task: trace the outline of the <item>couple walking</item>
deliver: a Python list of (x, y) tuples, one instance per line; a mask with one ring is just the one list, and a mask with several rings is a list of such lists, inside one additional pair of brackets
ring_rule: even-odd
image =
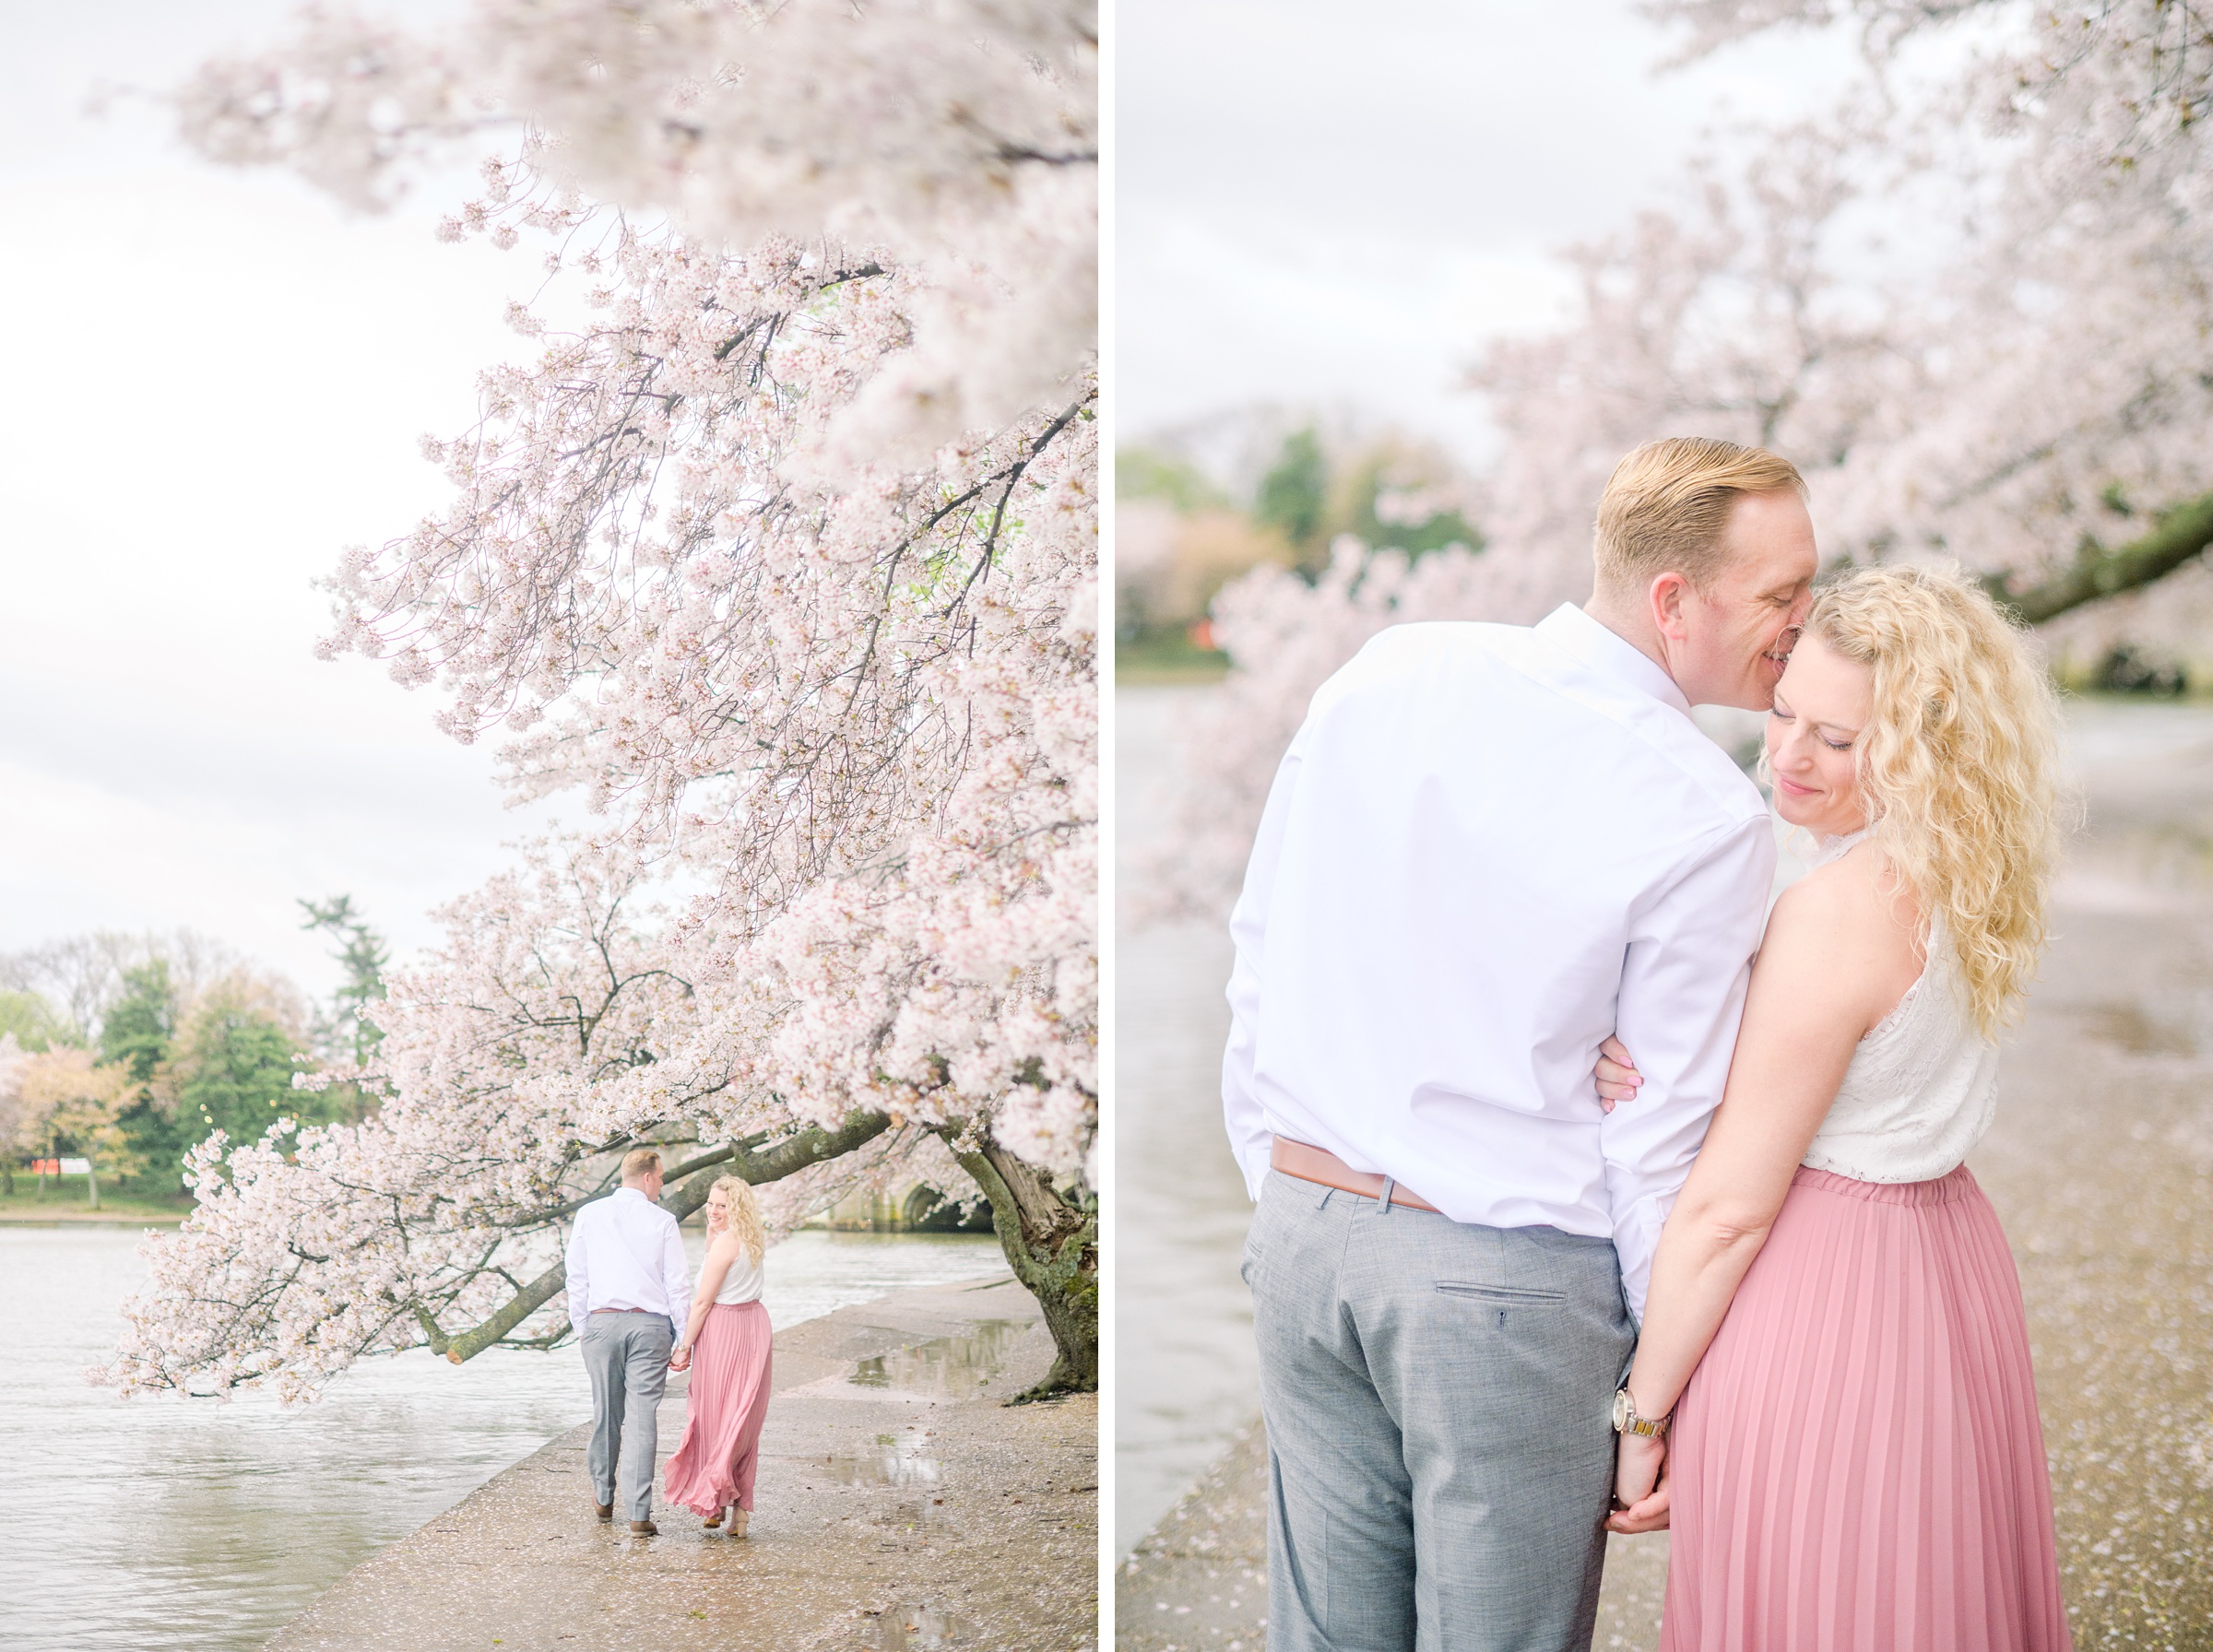
[(667, 1496), (704, 1517), (705, 1526), (742, 1539), (752, 1506), (759, 1442), (769, 1397), (772, 1329), (762, 1296), (765, 1234), (754, 1192), (743, 1179), (726, 1175), (716, 1182), (706, 1201), (708, 1245), (695, 1287), (689, 1274), (676, 1217), (658, 1204), (664, 1174), (658, 1152), (642, 1148), (625, 1155), (620, 1190), (580, 1210), (565, 1252), (567, 1301), (592, 1386), (595, 1421), (586, 1459), (598, 1518), (611, 1522), (619, 1496), (632, 1532), (651, 1536), (659, 1404), (669, 1371), (691, 1371), (685, 1432), (667, 1469)]
[[(1995, 1031), (2018, 1006), (2040, 950), (2053, 832), (2055, 711), (2038, 663), (1981, 591), (1949, 573), (1869, 568), (1815, 591), (1816, 541), (1795, 468), (1767, 451), (1681, 439), (1638, 449), (1618, 466), (1598, 507), (1594, 596), (1533, 627), (1426, 623), (1386, 630), (1320, 690), (1274, 782), (1236, 914), (1225, 1119), (1258, 1207), (1248, 1246), (1271, 1458), (1269, 1646), (1280, 1652), (1530, 1652), (1590, 1645), (1607, 1532), (1673, 1529), (1661, 1646), (1675, 1652), (2044, 1652), (2068, 1646), (2021, 1292), (1997, 1219), (1963, 1162), (1995, 1108)], [(1817, 844), (1814, 869), (1768, 911), (1776, 842), (1760, 793), (1686, 715), (1696, 702), (1763, 710), (1775, 812)]]

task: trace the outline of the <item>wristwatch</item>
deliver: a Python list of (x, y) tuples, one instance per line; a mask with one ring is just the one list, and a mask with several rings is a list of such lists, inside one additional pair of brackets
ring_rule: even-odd
[(1633, 1434), (1649, 1437), (1664, 1436), (1670, 1424), (1672, 1414), (1653, 1419), (1639, 1418), (1627, 1387), (1624, 1386), (1615, 1393), (1613, 1410), (1613, 1426), (1617, 1434)]

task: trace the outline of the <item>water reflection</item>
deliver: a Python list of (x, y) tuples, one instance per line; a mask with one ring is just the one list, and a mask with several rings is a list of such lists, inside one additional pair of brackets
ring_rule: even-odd
[(877, 1648), (947, 1648), (968, 1645), (971, 1626), (962, 1619), (919, 1605), (904, 1605), (887, 1610), (875, 1619), (875, 1629), (865, 1644)]
[(850, 1383), (903, 1397), (958, 1398), (986, 1385), (1002, 1367), (1008, 1351), (1022, 1328), (1010, 1320), (976, 1320), (971, 1332), (938, 1338), (858, 1362)]
[[(115, 1229), (0, 1227), (0, 1279), (6, 1281), (9, 1320), (0, 1338), (0, 1428), (19, 1474), (0, 1515), (0, 1648), (255, 1648), (346, 1569), (445, 1509), (492, 1475), (589, 1413), (588, 1388), (573, 1348), (548, 1354), (493, 1350), (458, 1368), (421, 1351), (363, 1363), (338, 1379), (317, 1405), (287, 1412), (264, 1395), (226, 1402), (119, 1398), (82, 1382), (82, 1368), (107, 1357), (118, 1332), (117, 1304), (142, 1276), (137, 1234)], [(977, 1278), (1004, 1269), (990, 1236), (804, 1233), (779, 1245), (770, 1259), (766, 1306), (778, 1328), (906, 1286)]]
[(806, 1478), (838, 1484), (862, 1484), (920, 1487), (934, 1486), (941, 1481), (941, 1466), (920, 1436), (904, 1441), (892, 1434), (877, 1435), (878, 1451), (870, 1455), (830, 1455), (805, 1460)]

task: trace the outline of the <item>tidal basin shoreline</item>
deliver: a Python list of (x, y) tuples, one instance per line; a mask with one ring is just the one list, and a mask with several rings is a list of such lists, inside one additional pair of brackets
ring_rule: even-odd
[[(588, 1423), (564, 1433), (417, 1530), (355, 1567), (266, 1644), (270, 1652), (368, 1652), (372, 1647), (564, 1649), (637, 1644), (665, 1652), (953, 1647), (1065, 1652), (1097, 1646), (1097, 1404), (1088, 1396), (1011, 1408), (1001, 1402), (1043, 1377), (1053, 1351), (1032, 1296), (1005, 1274), (980, 1281), (906, 1290), (779, 1332), (754, 1516), (742, 1541), (703, 1532), (697, 1516), (657, 1501), (657, 1538), (595, 1521), (584, 1464)], [(659, 1413), (662, 1461), (680, 1438), (686, 1407), (679, 1376)]]
[[(0, 1421), (28, 1493), (0, 1509), (0, 1647), (101, 1652), (251, 1652), (314, 1602), (337, 1579), (589, 1416), (589, 1386), (574, 1342), (550, 1351), (493, 1348), (457, 1368), (422, 1349), (358, 1361), (329, 1382), (315, 1403), (287, 1408), (265, 1389), (223, 1401), (144, 1395), (130, 1401), (85, 1382), (86, 1368), (110, 1360), (123, 1328), (121, 1304), (147, 1280), (140, 1233), (105, 1224), (0, 1222), (0, 1275), (10, 1283), (10, 1323), (0, 1341)], [(779, 1331), (905, 1290), (1006, 1278), (1006, 1261), (991, 1235), (799, 1231), (775, 1247), (764, 1300)], [(688, 1232), (694, 1265), (704, 1240)]]

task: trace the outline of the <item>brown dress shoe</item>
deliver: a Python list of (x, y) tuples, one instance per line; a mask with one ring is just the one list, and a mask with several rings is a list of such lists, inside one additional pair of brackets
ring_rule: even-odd
[(629, 1523), (629, 1529), (633, 1534), (649, 1536), (657, 1534), (657, 1528), (651, 1520), (633, 1520)]
[(597, 1518), (600, 1523), (611, 1523), (613, 1513), (612, 1504), (599, 1504), (595, 1502), (594, 1506)]

